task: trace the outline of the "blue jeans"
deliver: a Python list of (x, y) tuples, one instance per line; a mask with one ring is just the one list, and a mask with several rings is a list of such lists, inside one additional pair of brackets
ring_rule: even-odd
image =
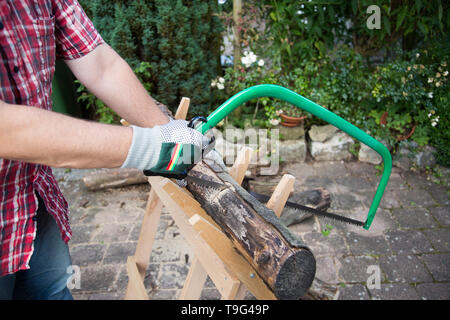
[(60, 231), (54, 219), (47, 211), (41, 198), (39, 197), (39, 205), (36, 218), (37, 220), (37, 227), (36, 236), (34, 242), (34, 251), (30, 260), (30, 269), (18, 271), (16, 273), (0, 277), (0, 300), (9, 300), (13, 299), (24, 300), (72, 300), (73, 298), (67, 286), (67, 280), (71, 275), (67, 269), (71, 265), (71, 261), (67, 244), (62, 239)]

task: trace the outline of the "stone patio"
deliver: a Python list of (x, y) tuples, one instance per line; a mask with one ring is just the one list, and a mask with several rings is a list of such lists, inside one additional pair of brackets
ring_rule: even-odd
[[(423, 174), (401, 171), (395, 167), (373, 224), (369, 231), (356, 227), (313, 217), (289, 228), (301, 237), (312, 250), (317, 260), (316, 278), (337, 288), (336, 299), (450, 299), (450, 218), (448, 178), (444, 184), (437, 184)], [(92, 192), (85, 189), (81, 179), (89, 170), (76, 170), (54, 169), (55, 174), (70, 205), (70, 213), (73, 236), (70, 245), (73, 265), (79, 265), (81, 272), (81, 287), (71, 291), (76, 299), (123, 299), (127, 283), (125, 264), (127, 256), (133, 255), (137, 241), (150, 186), (140, 185)], [(307, 190), (316, 187), (326, 188), (331, 194), (332, 200), (331, 210), (364, 221), (379, 179), (374, 165), (358, 162), (325, 162), (286, 164), (281, 171), (296, 176), (295, 190)], [(192, 260), (192, 252), (183, 239), (170, 215), (163, 209), (145, 283), (150, 299), (176, 299), (180, 292)], [(281, 179), (281, 175), (261, 177), (249, 182), (254, 191), (270, 193), (270, 189)], [(219, 299), (220, 295), (209, 278), (202, 293), (202, 299)], [(380, 278), (380, 286), (374, 288), (370, 278), (378, 269)]]

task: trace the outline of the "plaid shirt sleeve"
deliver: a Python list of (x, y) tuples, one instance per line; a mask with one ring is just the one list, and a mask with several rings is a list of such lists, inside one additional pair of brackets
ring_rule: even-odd
[(54, 0), (55, 26), (56, 54), (57, 58), (68, 60), (79, 58), (95, 49), (96, 47), (104, 42), (101, 36), (96, 30), (77, 0)]

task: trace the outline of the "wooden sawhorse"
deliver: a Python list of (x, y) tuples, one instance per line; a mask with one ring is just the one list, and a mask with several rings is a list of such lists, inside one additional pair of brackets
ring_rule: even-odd
[[(182, 290), (179, 299), (195, 300), (199, 298), (208, 274), (224, 300), (243, 299), (248, 289), (257, 299), (269, 300), (277, 298), (250, 264), (235, 249), (232, 243), (225, 235), (218, 226), (186, 189), (180, 187), (169, 179), (161, 177), (148, 177), (151, 188), (136, 249), (134, 256), (129, 256), (127, 260), (127, 271), (129, 279), (125, 299), (134, 300), (142, 300), (149, 299), (143, 282), (151, 255), (153, 242), (158, 228), (162, 207), (166, 208), (177, 225), (182, 235), (194, 253), (194, 257)], [(284, 175), (274, 191), (267, 205), (279, 218), (294, 184), (295, 178), (290, 175)], [(239, 153), (236, 160), (229, 173), (237, 183), (242, 183), (253, 151), (248, 148), (243, 148)], [(183, 98), (175, 115), (175, 119), (185, 119), (189, 106), (189, 98)]]

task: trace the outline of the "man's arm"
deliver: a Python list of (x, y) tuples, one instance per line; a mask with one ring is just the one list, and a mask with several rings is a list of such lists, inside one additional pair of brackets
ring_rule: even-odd
[(107, 44), (102, 44), (89, 53), (82, 57), (77, 59), (65, 61), (76, 77), (82, 83), (96, 96), (123, 118), (132, 124), (144, 127), (151, 127), (165, 123), (169, 120), (164, 113), (157, 107), (154, 101), (149, 95), (126, 62)]
[(132, 140), (133, 129), (125, 127), (101, 124), (73, 118), (53, 112), (31, 107), (7, 104), (0, 100), (0, 158), (12, 159), (58, 167), (79, 168), (99, 168), (120, 167), (125, 160)]

